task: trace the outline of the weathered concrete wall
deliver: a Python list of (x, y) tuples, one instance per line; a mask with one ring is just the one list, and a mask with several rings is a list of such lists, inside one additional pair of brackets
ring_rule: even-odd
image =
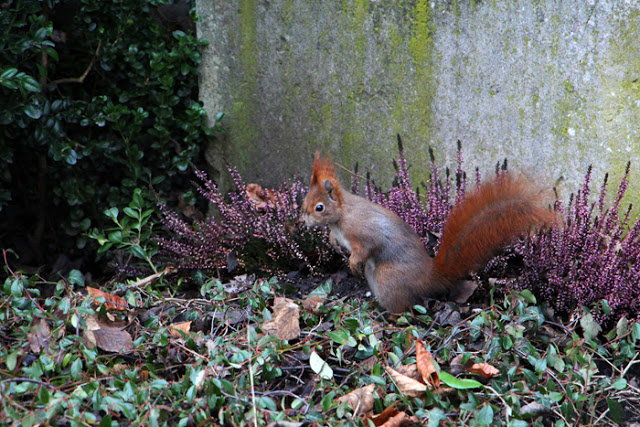
[[(462, 140), (467, 168), (492, 169), (498, 160), (508, 157), (511, 168), (533, 171), (551, 184), (559, 182), (570, 190), (576, 190), (589, 164), (594, 164), (596, 180), (607, 170), (619, 177), (628, 159), (633, 161), (633, 182), (639, 182), (640, 159), (640, 1), (589, 0), (463, 1), (371, 1), (255, 0), (224, 1), (198, 0), (199, 35), (211, 41), (202, 64), (201, 98), (211, 117), (223, 110), (229, 131), (223, 151), (247, 178), (272, 186), (296, 171), (308, 176), (314, 150), (329, 151), (338, 162), (350, 167), (357, 161), (381, 183), (389, 182), (395, 150), (395, 133), (402, 135), (415, 178), (422, 179), (428, 159), (426, 146), (434, 146), (439, 162), (453, 164), (456, 141)], [(212, 150), (211, 159), (219, 158), (219, 151)], [(632, 183), (632, 191), (638, 193), (638, 186)]]

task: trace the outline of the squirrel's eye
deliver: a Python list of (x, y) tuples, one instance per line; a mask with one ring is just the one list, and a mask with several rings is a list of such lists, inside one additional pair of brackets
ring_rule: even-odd
[(322, 203), (318, 203), (320, 204), (317, 204), (315, 208), (316, 212), (322, 212), (324, 209), (324, 207)]

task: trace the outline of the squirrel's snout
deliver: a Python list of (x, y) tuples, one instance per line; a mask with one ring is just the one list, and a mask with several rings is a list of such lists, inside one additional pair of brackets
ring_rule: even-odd
[(308, 227), (312, 227), (316, 225), (316, 221), (315, 220), (312, 216), (305, 212), (303, 212), (300, 218), (307, 228)]

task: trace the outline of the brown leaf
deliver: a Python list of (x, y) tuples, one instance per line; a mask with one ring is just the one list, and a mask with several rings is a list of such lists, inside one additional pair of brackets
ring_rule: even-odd
[(245, 190), (248, 198), (256, 207), (259, 210), (263, 211), (269, 206), (273, 207), (278, 205), (278, 193), (272, 190), (268, 189), (263, 189), (259, 184), (251, 183), (247, 185)]
[(273, 310), (272, 320), (263, 323), (262, 328), (264, 332), (271, 335), (275, 335), (284, 340), (291, 340), (299, 338), (300, 334), (299, 317), (299, 306), (289, 299), (281, 297), (276, 297), (275, 300)]
[(83, 331), (83, 335), (85, 340), (85, 345), (90, 348), (97, 347), (105, 351), (114, 352), (129, 352), (133, 350), (133, 343), (130, 334), (119, 327), (110, 326), (98, 318), (97, 315), (90, 315), (85, 318), (86, 327)]
[(389, 374), (396, 384), (399, 390), (404, 394), (411, 397), (424, 397), (428, 386), (398, 372), (392, 368), (388, 366), (386, 368), (387, 373)]
[(422, 380), (420, 373), (419, 374), (417, 366), (414, 362), (414, 364), (406, 365), (401, 365), (396, 368), (395, 368), (397, 372), (401, 374), (411, 378), (419, 382), (423, 381)]
[(88, 294), (93, 297), (93, 303), (94, 307), (99, 307), (101, 303), (97, 301), (97, 298), (102, 297), (105, 299), (105, 308), (108, 310), (128, 310), (129, 306), (127, 302), (122, 298), (116, 295), (113, 295), (92, 287), (87, 287)]
[(397, 414), (379, 427), (400, 427), (409, 425), (419, 423), (419, 419), (415, 416), (410, 416), (402, 411)]
[(467, 366), (467, 371), (473, 373), (478, 374), (487, 379), (490, 379), (500, 374), (499, 370), (491, 365), (486, 363), (475, 363), (468, 367)]
[(435, 366), (433, 357), (429, 351), (427, 351), (423, 343), (416, 339), (415, 343), (416, 351), (416, 364), (424, 382), (432, 385), (436, 388), (438, 388), (440, 384), (439, 376)]
[(186, 333), (184, 334), (188, 334), (190, 331), (191, 321), (187, 321), (187, 322), (176, 323), (172, 324), (169, 328), (170, 336), (177, 338), (182, 338), (182, 333), (181, 335), (180, 331)]
[(458, 285), (454, 298), (454, 302), (458, 304), (463, 304), (467, 302), (467, 301), (475, 291), (478, 286), (477, 282), (470, 280), (461, 281)]
[(355, 415), (364, 414), (370, 412), (373, 408), (374, 401), (373, 392), (375, 388), (374, 383), (367, 386), (359, 388), (337, 399), (338, 403), (346, 402), (347, 405), (353, 410)]
[(450, 368), (448, 372), (454, 376), (460, 373), (466, 372), (466, 367), (462, 362), (462, 360), (464, 356), (463, 354), (458, 354), (453, 358), (449, 364)]
[(107, 327), (92, 331), (95, 337), (96, 345), (101, 349), (105, 351), (119, 353), (127, 353), (133, 351), (133, 344), (131, 336), (128, 332), (117, 328)]
[(38, 322), (34, 322), (28, 335), (28, 339), (30, 348), (33, 353), (39, 354), (43, 349), (47, 349), (52, 341), (50, 333), (51, 333), (47, 320), (41, 317)]
[(320, 313), (319, 309), (322, 305), (325, 299), (318, 295), (312, 295), (303, 300), (303, 309), (308, 312), (316, 315)]
[(193, 205), (189, 204), (185, 202), (183, 197), (185, 193), (180, 193), (178, 199), (178, 207), (184, 216), (192, 220), (197, 220), (201, 221), (205, 219), (204, 214)]
[[(390, 419), (399, 413), (396, 404), (385, 408), (383, 412), (379, 414), (370, 416), (369, 419), (373, 422), (374, 426), (378, 427), (382, 425)], [(367, 424), (365, 421), (365, 425)]]

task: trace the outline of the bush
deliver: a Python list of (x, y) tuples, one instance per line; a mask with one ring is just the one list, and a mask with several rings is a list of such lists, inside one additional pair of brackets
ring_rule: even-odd
[[(135, 188), (141, 188), (144, 200), (155, 205), (150, 185), (162, 196), (181, 189), (187, 167), (198, 162), (201, 148), (219, 126), (212, 129), (205, 126), (206, 114), (197, 98), (197, 74), (204, 42), (191, 34), (188, 23), (193, 23), (183, 5), (163, 5), (161, 1), (112, 1), (85, 0), (74, 2), (25, 0), (20, 2), (8, 0), (0, 14), (0, 91), (3, 101), (0, 107), (0, 222), (5, 242), (19, 251), (23, 263), (42, 263), (62, 252), (77, 256), (87, 242), (86, 232), (92, 227), (102, 227), (108, 219), (102, 213), (108, 208), (127, 205)], [(158, 16), (167, 16), (167, 10), (181, 13), (181, 29), (167, 27)]]

